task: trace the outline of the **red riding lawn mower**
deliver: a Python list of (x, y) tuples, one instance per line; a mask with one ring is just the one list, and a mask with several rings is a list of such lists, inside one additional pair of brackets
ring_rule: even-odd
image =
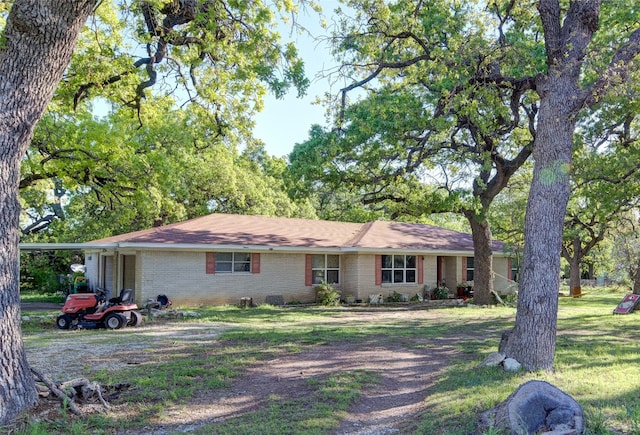
[(102, 328), (113, 329), (119, 329), (126, 326), (139, 326), (142, 322), (142, 314), (137, 311), (138, 307), (133, 301), (133, 293), (131, 289), (123, 289), (118, 297), (112, 298), (107, 301), (104, 291), (98, 290), (94, 293), (86, 293), (70, 294), (67, 298), (59, 316), (56, 322), (59, 329), (75, 329), (79, 328), (90, 329)]

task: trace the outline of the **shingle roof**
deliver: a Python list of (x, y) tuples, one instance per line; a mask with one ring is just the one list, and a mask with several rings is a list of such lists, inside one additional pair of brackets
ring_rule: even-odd
[[(287, 247), (372, 249), (413, 250), (474, 251), (471, 235), (424, 224), (378, 221), (363, 224), (305, 219), (225, 214), (211, 214), (206, 216), (164, 226), (110, 237), (93, 241), (89, 244), (134, 243), (205, 245), (246, 245), (278, 248)], [(503, 249), (503, 243), (494, 242), (494, 251), (498, 252)]]

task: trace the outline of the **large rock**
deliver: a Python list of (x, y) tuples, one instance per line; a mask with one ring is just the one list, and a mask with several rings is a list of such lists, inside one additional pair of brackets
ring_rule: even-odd
[(494, 408), (481, 414), (478, 426), (478, 433), (485, 433), (491, 428), (498, 429), (510, 434), (538, 434), (571, 435), (584, 434), (584, 414), (582, 408), (573, 398), (548, 382), (533, 380), (520, 385), (506, 400)]
[(502, 365), (505, 371), (510, 372), (519, 372), (522, 367), (522, 366), (518, 361), (513, 358), (506, 358), (502, 363)]
[(501, 365), (506, 358), (506, 354), (499, 352), (494, 352), (489, 355), (481, 364), (481, 366), (491, 367), (495, 367)]

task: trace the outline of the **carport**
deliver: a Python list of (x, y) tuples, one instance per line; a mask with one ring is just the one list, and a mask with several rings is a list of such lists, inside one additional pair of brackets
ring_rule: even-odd
[(101, 254), (102, 263), (99, 272), (97, 282), (89, 282), (88, 284), (90, 289), (100, 288), (104, 289), (108, 297), (112, 297), (117, 295), (124, 288), (126, 271), (124, 267), (125, 261), (118, 261), (113, 254), (109, 256), (109, 252), (113, 253), (113, 244), (70, 243), (69, 243), (19, 243), (20, 252), (74, 251), (98, 250), (103, 253)]

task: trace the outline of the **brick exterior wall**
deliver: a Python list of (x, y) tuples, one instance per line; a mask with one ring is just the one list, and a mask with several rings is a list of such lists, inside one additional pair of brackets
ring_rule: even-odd
[(100, 255), (96, 252), (88, 252), (85, 256), (85, 277), (87, 277), (88, 284), (89, 288), (93, 290), (100, 286), (99, 279), (99, 261)]
[(155, 299), (158, 294), (166, 294), (176, 305), (219, 304), (238, 304), (241, 297), (252, 297), (255, 303), (264, 303), (267, 295), (282, 295), (286, 302), (309, 302), (315, 300), (315, 294), (312, 288), (304, 286), (304, 254), (260, 253), (260, 273), (223, 273), (207, 274), (205, 269), (206, 259), (206, 252), (169, 252), (148, 251), (140, 253), (142, 269), (140, 300)]
[[(165, 294), (177, 305), (209, 305), (238, 304), (241, 297), (252, 297), (255, 304), (263, 303), (268, 295), (282, 295), (285, 302), (311, 302), (315, 300), (314, 286), (305, 286), (305, 253), (260, 252), (260, 273), (206, 273), (206, 252), (141, 250), (135, 252), (127, 251), (125, 255), (135, 255), (135, 263), (128, 261), (129, 265), (135, 264), (135, 297), (138, 304), (143, 307), (149, 299), (155, 300), (158, 294)], [(364, 254), (346, 253), (341, 255), (340, 268), (340, 282), (336, 287), (341, 290), (343, 298), (350, 296), (368, 303), (370, 294), (382, 294), (385, 299), (394, 292), (408, 295), (423, 294), (424, 289), (433, 289), (437, 283), (437, 255), (423, 255), (424, 283), (375, 285), (375, 254)], [(450, 289), (455, 289), (462, 267), (461, 257), (444, 257), (444, 277)], [(87, 277), (91, 288), (99, 287), (99, 270), (102, 252), (86, 252)], [(513, 286), (508, 280), (508, 259), (494, 257), (494, 267), (496, 274), (495, 287), (498, 292)], [(122, 272), (117, 263), (124, 258), (117, 252), (112, 257), (113, 265), (110, 276), (105, 276), (105, 281), (113, 283), (114, 293), (121, 290), (117, 275)]]

